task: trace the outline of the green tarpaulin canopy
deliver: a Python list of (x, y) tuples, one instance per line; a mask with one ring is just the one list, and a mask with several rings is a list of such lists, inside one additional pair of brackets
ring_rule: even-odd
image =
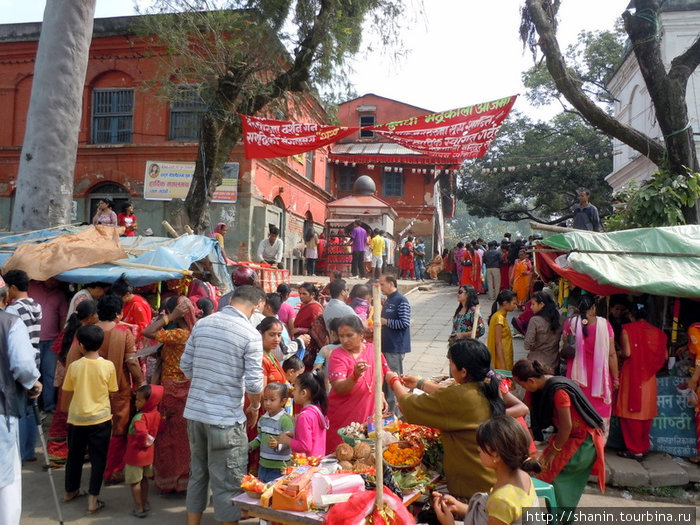
[(577, 231), (554, 235), (541, 242), (545, 247), (567, 254), (566, 261), (557, 260), (576, 272), (588, 276), (600, 285), (616, 287), (632, 292), (678, 297), (700, 298), (700, 226), (696, 225), (637, 229), (608, 233), (596, 233), (584, 231)]

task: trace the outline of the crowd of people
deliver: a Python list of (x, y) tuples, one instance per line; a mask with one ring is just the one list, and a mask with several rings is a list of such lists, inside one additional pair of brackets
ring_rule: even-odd
[[(376, 347), (371, 340), (374, 320), (369, 281), (351, 288), (337, 271), (323, 290), (310, 281), (298, 285), (299, 308), (289, 305), (290, 286), (282, 283), (275, 293), (264, 293), (251, 269), (241, 267), (233, 273), (234, 291), (219, 298), (209, 284), (195, 280), (185, 289), (174, 281), (163, 291), (161, 304), (149, 303), (124, 275), (111, 284), (91, 282), (69, 298), (59, 281), (31, 282), (20, 269), (5, 273), (0, 300), (10, 303), (0, 315), (0, 351), (10, 356), (13, 367), (0, 370), (2, 385), (16, 382), (40, 400), (44, 415), (52, 413), (49, 450), (54, 465), (65, 464), (64, 503), (86, 495), (87, 513), (98, 513), (106, 504), (99, 498), (102, 483), (126, 483), (133, 497), (132, 516), (143, 519), (150, 513), (149, 478), (160, 493), (185, 493), (189, 525), (197, 524), (211, 499), (216, 520), (228, 524), (240, 519), (240, 509), (230, 504), (244, 473), (255, 473), (264, 482), (279, 477), (295, 452), (315, 456), (332, 453), (342, 439), (337, 431), (353, 422), (366, 422), (374, 413)], [(444, 452), (443, 466), (449, 494), (431, 497), (437, 521), (446, 524), (475, 511), (509, 524), (519, 519), (523, 508), (537, 504), (530, 472), (552, 484), (560, 507), (576, 507), (590, 474), (597, 475), (601, 491), (605, 486), (604, 448), (612, 413), (620, 418), (626, 458), (642, 459), (649, 450), (649, 431), (656, 412), (656, 374), (666, 357), (666, 335), (646, 321), (647, 309), (643, 303), (614, 298), (615, 322), (599, 316), (593, 295), (578, 296), (576, 315), (564, 320), (550, 291), (535, 279), (525, 242), (472, 242), (417, 265), (416, 254), (426, 251), (419, 239), (407, 238), (415, 278), (449, 271), (458, 289), (447, 353), (451, 386), (403, 373), (404, 356), (411, 351), (411, 303), (399, 291), (396, 276), (382, 272), (386, 244), (379, 230), (368, 239), (357, 238), (374, 253), (371, 261), (383, 299), (381, 307), (381, 376), (384, 408), (408, 422), (440, 429)], [(20, 461), (35, 461), (36, 427), (28, 395), (20, 407), (8, 406), (4, 392), (0, 407), (10, 423), (0, 430), (0, 457), (14, 459), (8, 474), (0, 474), (0, 513), (11, 513), (6, 501), (15, 502)], [(260, 244), (263, 259), (273, 265), (278, 233), (273, 233)], [(513, 331), (523, 335), (527, 358), (514, 362)], [(513, 395), (503, 378), (506, 371), (527, 393), (524, 402)], [(87, 493), (81, 490), (82, 463), (87, 452), (92, 468)], [(322, 238), (315, 234), (307, 240), (308, 259), (318, 259)], [(481, 314), (478, 295), (486, 293), (494, 299), (490, 317)], [(361, 250), (353, 250), (353, 270), (360, 274)], [(545, 444), (538, 459), (532, 438)], [(307, 264), (309, 274), (316, 272), (318, 260)]]

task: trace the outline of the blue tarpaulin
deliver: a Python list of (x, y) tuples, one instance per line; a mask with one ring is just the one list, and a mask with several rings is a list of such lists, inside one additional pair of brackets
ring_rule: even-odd
[[(175, 239), (156, 237), (121, 237), (120, 241), (129, 258), (116, 261), (121, 264), (106, 263), (68, 270), (55, 276), (58, 280), (81, 284), (96, 282), (112, 283), (124, 272), (134, 286), (141, 286), (165, 280), (183, 278), (183, 272), (178, 270), (189, 270), (192, 264), (198, 261), (207, 260), (214, 277), (214, 283), (225, 289), (230, 289), (232, 285), (219, 244), (215, 239), (198, 235), (185, 235)], [(8, 260), (14, 252), (7, 246), (49, 241), (60, 235), (76, 232), (80, 229), (66, 228), (59, 230), (46, 230), (24, 234), (13, 233), (0, 236), (0, 267)], [(133, 263), (156, 267), (160, 269), (148, 269), (128, 266)]]

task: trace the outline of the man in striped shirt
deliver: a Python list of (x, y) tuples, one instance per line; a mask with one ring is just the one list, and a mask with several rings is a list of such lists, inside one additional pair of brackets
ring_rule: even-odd
[[(36, 367), (40, 367), (40, 353), (39, 346), (42, 314), (41, 307), (38, 302), (28, 296), (29, 279), (26, 272), (22, 270), (11, 270), (3, 276), (8, 289), (8, 305), (5, 311), (19, 317), (28, 329), (30, 340), (35, 352)], [(21, 461), (26, 462), (37, 461), (35, 452), (37, 435), (37, 423), (35, 419), (33, 409), (28, 404), (26, 396), (22, 396), (19, 425)]]
[[(183, 416), (188, 420), (188, 434), (191, 452), (190, 478), (188, 484), (186, 503), (188, 525), (198, 525), (208, 502), (208, 486), (211, 485), (215, 519), (225, 525), (237, 522), (241, 517), (239, 508), (231, 504), (231, 498), (240, 493), (240, 481), (246, 471), (248, 446), (245, 424), (251, 427), (256, 425), (263, 390), (262, 347), (261, 335), (254, 329), (249, 320), (259, 302), (265, 298), (262, 288), (249, 285), (236, 287), (229, 306), (199, 321), (193, 329), (180, 362), (181, 371), (192, 380)], [(250, 401), (249, 407), (244, 413), (243, 406), (244, 394)]]
[[(396, 277), (385, 274), (380, 277), (379, 283), (381, 291), (386, 297), (381, 314), (382, 333), (381, 331), (382, 352), (390, 368), (399, 375), (403, 374), (403, 361), (405, 353), (411, 352), (410, 330), (411, 322), (411, 306), (407, 299), (398, 291)], [(392, 389), (385, 385), (384, 390), (385, 396), (391, 412), (397, 412), (396, 399)]]

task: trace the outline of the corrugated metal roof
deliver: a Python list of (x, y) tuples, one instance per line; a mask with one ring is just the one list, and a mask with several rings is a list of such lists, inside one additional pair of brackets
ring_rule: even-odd
[(344, 155), (409, 155), (422, 156), (423, 154), (407, 148), (397, 143), (378, 143), (355, 143), (333, 144), (331, 148), (331, 154)]

